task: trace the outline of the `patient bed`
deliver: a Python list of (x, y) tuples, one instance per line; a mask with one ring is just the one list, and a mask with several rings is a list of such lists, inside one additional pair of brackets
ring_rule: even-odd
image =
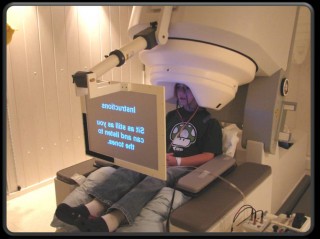
[[(268, 201), (268, 197), (262, 199), (267, 195), (262, 195), (268, 192), (271, 170), (269, 166), (249, 162), (241, 164), (226, 175), (225, 179), (235, 184), (246, 196), (245, 200), (238, 191), (218, 178), (198, 195), (192, 198), (176, 190), (174, 201), (172, 206), (173, 211), (170, 217), (170, 231), (174, 232), (187, 231), (193, 232), (226, 231), (230, 231), (232, 219), (237, 209), (245, 203), (252, 203), (257, 207), (269, 207), (266, 205), (257, 205), (257, 203), (253, 203), (252, 198), (260, 195), (261, 199), (260, 202)], [(58, 172), (57, 180), (75, 189), (62, 201), (72, 206), (75, 206), (80, 204), (89, 202), (91, 198), (86, 192), (86, 188), (94, 186), (99, 179), (107, 177), (113, 173), (115, 168), (109, 166), (97, 167), (93, 163), (96, 160), (92, 159)], [(135, 220), (133, 225), (120, 227), (117, 232), (166, 232), (165, 223), (168, 218), (168, 216), (173, 190), (172, 188), (164, 187), (143, 209)], [(95, 170), (88, 175), (83, 183), (78, 186), (74, 181), (74, 184), (69, 184), (74, 180), (67, 176), (78, 171), (83, 173), (84, 166), (86, 167), (89, 162)], [(76, 227), (66, 224), (54, 217), (51, 226), (57, 228), (57, 232), (79, 232)], [(252, 195), (255, 190), (254, 196)]]
[[(222, 175), (226, 182), (218, 178), (210, 184), (198, 194), (191, 196), (176, 189), (174, 200), (172, 206), (172, 212), (169, 219), (169, 230), (172, 232), (230, 232), (232, 224), (232, 219), (237, 210), (244, 204), (250, 204), (257, 208), (265, 210), (270, 210), (271, 200), (268, 194), (271, 190), (271, 168), (270, 166), (249, 162), (242, 163), (238, 161), (238, 165)], [(59, 171), (55, 180), (57, 204), (64, 202), (72, 206), (88, 202), (92, 199), (86, 192), (86, 188), (94, 186), (97, 181), (110, 175), (116, 170), (113, 166), (102, 160), (94, 158)], [(131, 226), (125, 225), (118, 228), (117, 232), (166, 232), (166, 222), (168, 218), (170, 206), (174, 189), (165, 186), (142, 210)], [(239, 132), (234, 124), (229, 127), (225, 127), (223, 131), (223, 136), (224, 154), (234, 156), (238, 144), (238, 157), (242, 154), (237, 140)], [(66, 224), (54, 217), (51, 226), (57, 228), (57, 232), (79, 232), (76, 227)], [(236, 188), (232, 187), (229, 183), (233, 184)]]

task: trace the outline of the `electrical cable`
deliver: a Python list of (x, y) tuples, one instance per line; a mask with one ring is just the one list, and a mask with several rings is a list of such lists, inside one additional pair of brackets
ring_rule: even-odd
[[(249, 208), (253, 209), (251, 214), (256, 211), (251, 205), (247, 205), (246, 202), (246, 198), (244, 194), (236, 185), (232, 183), (228, 180), (219, 175), (215, 175), (211, 173), (211, 175), (213, 175), (217, 177), (237, 190), (242, 195), (244, 204), (238, 211), (234, 217), (234, 219), (232, 223), (231, 232), (233, 229), (233, 225), (238, 216), (244, 211)], [(169, 224), (171, 212), (173, 208), (172, 207), (173, 205), (177, 181), (175, 181), (173, 189), (174, 189), (172, 198), (171, 203), (169, 209), (166, 225), (166, 231), (169, 232), (170, 232)], [(243, 211), (239, 211), (245, 206), (247, 207), (243, 209), (241, 210)], [(196, 169), (198, 167), (192, 167)], [(179, 166), (182, 167), (187, 167), (185, 166)]]
[(262, 224), (263, 220), (264, 214), (263, 210), (258, 210), (254, 213), (258, 214), (256, 213), (261, 212), (261, 216), (260, 219)]
[[(246, 205), (244, 205), (238, 209), (238, 210), (234, 216), (231, 226), (231, 233), (233, 230), (233, 225), (238, 217), (241, 213), (248, 209), (251, 209), (251, 213), (250, 215), (251, 217), (255, 214), (256, 210), (250, 205), (244, 204)], [(238, 224), (238, 225), (247, 219), (249, 216), (247, 217), (242, 221)], [(246, 208), (243, 208), (244, 206)], [(241, 210), (242, 207), (243, 209)]]
[(176, 189), (176, 184), (175, 182), (173, 189), (173, 193), (170, 205), (168, 214), (166, 224), (166, 232), (170, 232), (170, 218), (172, 210), (175, 195)]
[[(242, 196), (243, 204), (244, 204), (239, 210), (244, 206), (248, 206), (248, 207), (253, 209), (255, 212), (255, 209), (251, 206), (246, 204), (246, 199), (245, 195), (239, 187), (238, 187), (234, 184), (232, 183), (228, 180), (219, 175), (215, 175), (211, 173), (210, 174), (217, 177), (223, 181), (227, 183), (232, 187), (238, 191)], [(233, 230), (233, 225), (236, 219), (239, 215), (241, 213), (245, 210), (247, 209), (247, 208), (245, 209), (239, 213), (233, 221), (231, 227), (231, 233)]]
[[(180, 134), (192, 119), (195, 116), (199, 109), (200, 108), (198, 104), (197, 107), (193, 113), (180, 129), (178, 133), (177, 133), (175, 137), (171, 142), (171, 143), (167, 149), (167, 152), (170, 152), (169, 151), (173, 145), (174, 140), (179, 136), (180, 136)], [(174, 181), (173, 191), (174, 189), (171, 201), (167, 218), (166, 227), (166, 231), (169, 232), (170, 230), (169, 226), (171, 211), (172, 213), (174, 198), (175, 196), (176, 186), (178, 179)], [(178, 104), (179, 100), (177, 98), (177, 107), (176, 111), (178, 114), (182, 122), (184, 121), (178, 109), (179, 109)], [(190, 168), (190, 166), (177, 166), (180, 167), (185, 167)], [(188, 102), (188, 106), (189, 110), (191, 108)], [(191, 166), (192, 170), (197, 167), (195, 167)], [(188, 101), (188, 95), (186, 95), (187, 99), (187, 103)], [(191, 169), (190, 170), (191, 172)]]
[[(250, 205), (246, 205), (248, 204), (241, 206), (235, 214), (234, 218), (234, 222), (240, 214), (245, 210), (249, 208), (250, 209), (252, 209), (252, 213), (251, 213), (252, 215), (254, 210), (255, 212), (255, 209)], [(244, 207), (246, 208), (243, 208)]]
[[(214, 174), (210, 172), (209, 175), (215, 176), (216, 177), (220, 179), (231, 186), (232, 187), (234, 188), (241, 194), (244, 205), (246, 204), (246, 198), (244, 194), (241, 189), (231, 182), (223, 177), (219, 175)], [(199, 171), (201, 170), (197, 170)], [(202, 172), (198, 172), (200, 173)]]
[[(248, 209), (251, 209), (251, 214), (243, 219), (243, 220), (238, 223), (237, 226), (238, 226), (244, 222), (250, 217), (252, 218), (249, 220), (253, 221), (252, 223), (254, 226), (257, 222), (258, 213), (261, 212), (260, 223), (264, 223), (263, 222), (264, 213), (266, 213), (262, 211), (264, 210), (257, 210), (253, 207), (250, 205), (243, 205), (243, 206), (239, 208), (237, 212), (235, 214), (232, 222), (231, 229), (231, 233), (233, 230), (233, 225), (241, 213)], [(243, 208), (244, 207), (246, 208)]]
[(242, 196), (243, 200), (243, 203), (246, 204), (246, 198), (243, 192), (241, 192), (243, 191), (238, 188), (240, 187), (237, 187), (237, 186), (226, 179), (220, 176), (221, 175), (216, 175), (218, 178), (227, 183), (234, 188), (239, 191)]
[[(175, 180), (173, 188), (173, 192), (169, 208), (169, 210), (166, 223), (166, 232), (170, 232), (170, 218), (173, 207), (174, 199), (176, 190), (176, 186), (178, 181), (180, 178), (179, 178)], [(176, 166), (174, 167), (187, 168), (189, 172), (190, 171), (195, 170), (193, 169), (198, 167), (193, 166)]]
[[(174, 139), (172, 140), (170, 145), (169, 146), (167, 150), (168, 153), (171, 148), (175, 139), (179, 136), (180, 136), (180, 134), (183, 130), (188, 124), (190, 122), (197, 112), (199, 108), (199, 105), (194, 112), (190, 117), (187, 122), (186, 121), (182, 127), (181, 127), (179, 131), (176, 135)], [(177, 112), (180, 117), (181, 118), (181, 116), (177, 108)], [(183, 119), (181, 119), (181, 120), (183, 121)]]
[(214, 174), (210, 173), (209, 174), (216, 177), (217, 177), (228, 184), (232, 187), (236, 189), (241, 195), (243, 200), (244, 206), (246, 203), (246, 198), (244, 194), (241, 189), (234, 184), (232, 183), (228, 180), (219, 175)]

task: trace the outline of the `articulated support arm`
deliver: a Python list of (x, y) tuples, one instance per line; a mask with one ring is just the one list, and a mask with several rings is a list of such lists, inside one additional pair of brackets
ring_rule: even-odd
[[(141, 37), (137, 37), (129, 44), (118, 50), (112, 51), (108, 57), (104, 60), (92, 68), (88, 72), (80, 71), (76, 72), (73, 76), (73, 81), (76, 85), (76, 92), (78, 96), (87, 95), (88, 93), (90, 98), (100, 96), (109, 93), (104, 90), (98, 90), (105, 88), (106, 85), (111, 85), (115, 86), (115, 83), (107, 82), (102, 83), (98, 86), (97, 78), (101, 76), (113, 68), (123, 65), (125, 61), (132, 57), (133, 55), (142, 50), (146, 49), (148, 44), (145, 38)], [(121, 85), (117, 84), (118, 86), (114, 90), (118, 89)]]
[(118, 82), (113, 81), (111, 82), (98, 82), (96, 79), (115, 67), (118, 67), (122, 65), (129, 59), (139, 52), (146, 49), (151, 49), (159, 44), (165, 44), (168, 39), (168, 29), (172, 10), (172, 6), (164, 6), (159, 23), (155, 22), (150, 23), (151, 26), (143, 30), (134, 36), (134, 40), (125, 46), (117, 50), (112, 51), (106, 59), (96, 65), (87, 72), (79, 71), (72, 75), (73, 81), (76, 85), (76, 92), (77, 96), (81, 96), (89, 94), (89, 97), (92, 98), (122, 90), (122, 85)]

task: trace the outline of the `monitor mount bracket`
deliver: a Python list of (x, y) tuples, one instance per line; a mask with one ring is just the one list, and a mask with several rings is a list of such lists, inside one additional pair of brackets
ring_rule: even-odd
[(120, 67), (129, 59), (142, 50), (151, 49), (158, 45), (163, 45), (167, 43), (168, 39), (168, 32), (173, 6), (164, 6), (160, 15), (160, 18), (158, 22), (151, 22), (149, 27), (141, 31), (134, 36), (132, 41), (118, 50), (113, 51), (102, 61), (93, 67), (88, 71), (79, 71), (72, 75), (73, 81), (76, 86), (76, 96), (83, 96), (87, 95), (92, 98), (124, 90), (127, 91), (130, 89), (130, 83), (126, 82), (110, 81), (106, 81), (98, 80), (99, 77), (115, 67)]

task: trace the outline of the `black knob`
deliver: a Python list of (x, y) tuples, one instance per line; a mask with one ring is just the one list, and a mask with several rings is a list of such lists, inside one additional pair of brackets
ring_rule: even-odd
[(278, 225), (273, 225), (272, 228), (273, 228), (273, 232), (277, 232), (279, 227)]

